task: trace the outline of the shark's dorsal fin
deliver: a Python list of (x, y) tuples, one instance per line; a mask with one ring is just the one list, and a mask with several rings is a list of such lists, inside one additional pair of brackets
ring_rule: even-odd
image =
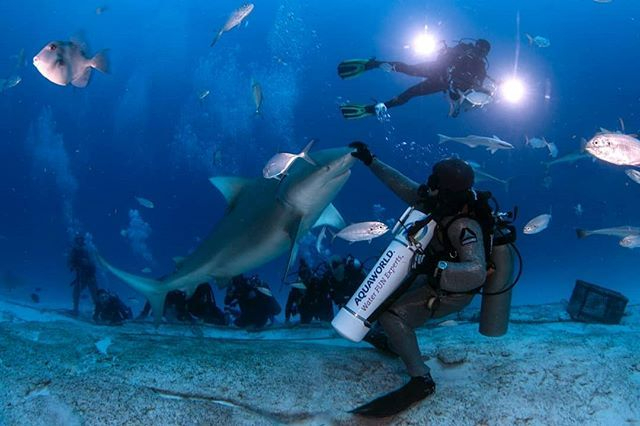
[(230, 177), (219, 176), (221, 177), (213, 177), (208, 180), (222, 193), (225, 198), (228, 204), (231, 205), (243, 188), (247, 186), (251, 180), (245, 178), (229, 176)]
[(338, 211), (333, 204), (329, 204), (322, 213), (318, 220), (313, 224), (312, 228), (323, 226), (329, 226), (338, 229), (343, 229), (346, 225), (344, 220)]

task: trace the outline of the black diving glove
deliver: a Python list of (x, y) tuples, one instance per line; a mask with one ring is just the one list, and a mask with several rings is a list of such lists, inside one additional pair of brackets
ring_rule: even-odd
[(349, 147), (356, 149), (356, 151), (351, 153), (352, 156), (362, 161), (365, 165), (370, 166), (375, 156), (371, 153), (367, 145), (360, 141), (355, 141), (351, 143), (350, 142)]
[(400, 388), (359, 407), (351, 411), (351, 413), (367, 417), (379, 418), (392, 416), (405, 410), (415, 403), (422, 400), (431, 395), (435, 392), (436, 385), (428, 372), (425, 376), (413, 377), (407, 384)]

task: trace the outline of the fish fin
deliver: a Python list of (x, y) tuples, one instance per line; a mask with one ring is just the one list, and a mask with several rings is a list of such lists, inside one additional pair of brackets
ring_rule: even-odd
[(582, 239), (585, 238), (591, 234), (587, 231), (582, 229), (576, 229), (576, 234), (578, 239)]
[(338, 229), (345, 228), (346, 224), (343, 218), (336, 208), (333, 204), (329, 204), (324, 210), (316, 222), (311, 226), (314, 228), (321, 226), (329, 226)]
[(86, 35), (83, 30), (80, 30), (73, 35), (69, 38), (70, 42), (71, 42), (79, 47), (82, 53), (86, 55), (86, 54), (89, 50), (88, 42), (86, 40)]
[(447, 141), (447, 140), (451, 140), (451, 138), (447, 136), (442, 134), (438, 134), (437, 136), (439, 137), (439, 144), (441, 144)]
[(71, 80), (71, 84), (76, 87), (83, 88), (87, 86), (90, 78), (92, 68), (88, 65), (82, 72), (79, 76), (73, 77), (75, 78)]
[(529, 45), (533, 45), (533, 38), (530, 34), (526, 33), (525, 34), (526, 38), (527, 37), (529, 44)]
[(150, 278), (137, 276), (126, 272), (112, 266), (101, 256), (97, 254), (97, 259), (102, 266), (110, 272), (133, 288), (137, 291), (141, 292), (147, 299), (151, 305), (156, 325), (158, 325), (162, 319), (164, 308), (164, 303), (166, 295), (166, 291), (159, 290), (160, 281)]
[(298, 252), (299, 246), (297, 242), (300, 236), (300, 230), (302, 223), (302, 216), (300, 216), (291, 223), (287, 231), (291, 240), (291, 248), (288, 262), (283, 278), (283, 282), (286, 282), (289, 272), (293, 266)]
[(487, 150), (490, 151), (491, 154), (495, 154), (495, 151), (496, 153), (498, 149), (494, 147), (488, 147)]
[(107, 56), (108, 49), (104, 49), (99, 52), (91, 59), (90, 64), (92, 68), (94, 68), (103, 73), (110, 73), (109, 61), (108, 54)]
[(322, 229), (318, 235), (316, 243), (316, 252), (317, 250), (318, 254), (321, 254), (322, 252), (321, 247), (322, 249), (322, 242), (326, 236), (326, 230), (327, 230), (326, 226), (322, 228)]
[(304, 159), (306, 161), (315, 166), (317, 166), (317, 164), (312, 158), (307, 155), (309, 151), (313, 145), (317, 140), (318, 139), (312, 139), (304, 148), (300, 154), (300, 158)]
[(252, 180), (244, 178), (230, 176), (228, 177), (220, 176), (210, 178), (209, 180), (222, 194), (225, 198), (229, 206), (234, 203), (233, 202), (239, 194)]
[(588, 142), (584, 137), (581, 137), (580, 144), (580, 152), (583, 153), (585, 152), (585, 148)]
[(218, 31), (218, 32), (212, 41), (210, 45), (210, 47), (213, 47), (217, 42), (220, 38), (224, 32), (222, 29)]

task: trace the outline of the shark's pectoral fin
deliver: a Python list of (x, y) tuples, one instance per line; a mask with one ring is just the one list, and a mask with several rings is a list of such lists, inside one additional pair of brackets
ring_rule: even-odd
[(323, 226), (329, 226), (338, 229), (343, 229), (346, 225), (344, 220), (338, 211), (333, 204), (329, 204), (322, 213), (321, 215), (311, 228)]
[(497, 150), (499, 149), (490, 147), (486, 149), (489, 151), (490, 151), (491, 154), (496, 154), (494, 153), (498, 151)]
[(212, 184), (220, 191), (225, 198), (230, 206), (240, 193), (252, 180), (244, 178), (231, 176), (229, 177), (221, 177), (213, 177), (209, 179)]
[(291, 240), (291, 248), (289, 258), (286, 269), (284, 274), (283, 281), (287, 282), (286, 281), (290, 271), (294, 264), (296, 259), (299, 247), (297, 242), (300, 236), (300, 229), (302, 222), (302, 215), (296, 219), (297, 220), (292, 221), (287, 231)]

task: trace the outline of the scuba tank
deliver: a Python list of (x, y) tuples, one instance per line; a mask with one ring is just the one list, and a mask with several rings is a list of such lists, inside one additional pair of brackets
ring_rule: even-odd
[(499, 235), (494, 235), (494, 242), (490, 258), (490, 262), (494, 271), (489, 275), (483, 287), (479, 326), (479, 333), (489, 337), (498, 337), (503, 335), (507, 332), (509, 320), (512, 294), (512, 288), (515, 282), (515, 276), (514, 272), (517, 250), (513, 244), (515, 240), (515, 230), (510, 227), (501, 228), (499, 224), (496, 231)]
[[(346, 305), (342, 307), (331, 323), (338, 333), (349, 340), (356, 342), (360, 342), (369, 331), (376, 311), (402, 284), (411, 270), (412, 263), (415, 253), (428, 245), (433, 237), (436, 226), (436, 222), (423, 213), (410, 207), (406, 210), (392, 230), (394, 238)], [(409, 236), (409, 230), (416, 222), (427, 223), (414, 236)]]
[[(512, 293), (512, 289), (517, 282), (522, 271), (522, 260), (520, 254), (515, 245), (516, 235), (516, 228), (511, 224), (517, 214), (517, 207), (513, 213), (495, 213), (495, 226), (493, 232), (493, 242), (489, 260), (492, 271), (483, 286), (479, 326), (479, 333), (489, 337), (498, 337), (506, 334), (509, 321)], [(519, 261), (518, 273), (514, 274), (516, 257)]]

